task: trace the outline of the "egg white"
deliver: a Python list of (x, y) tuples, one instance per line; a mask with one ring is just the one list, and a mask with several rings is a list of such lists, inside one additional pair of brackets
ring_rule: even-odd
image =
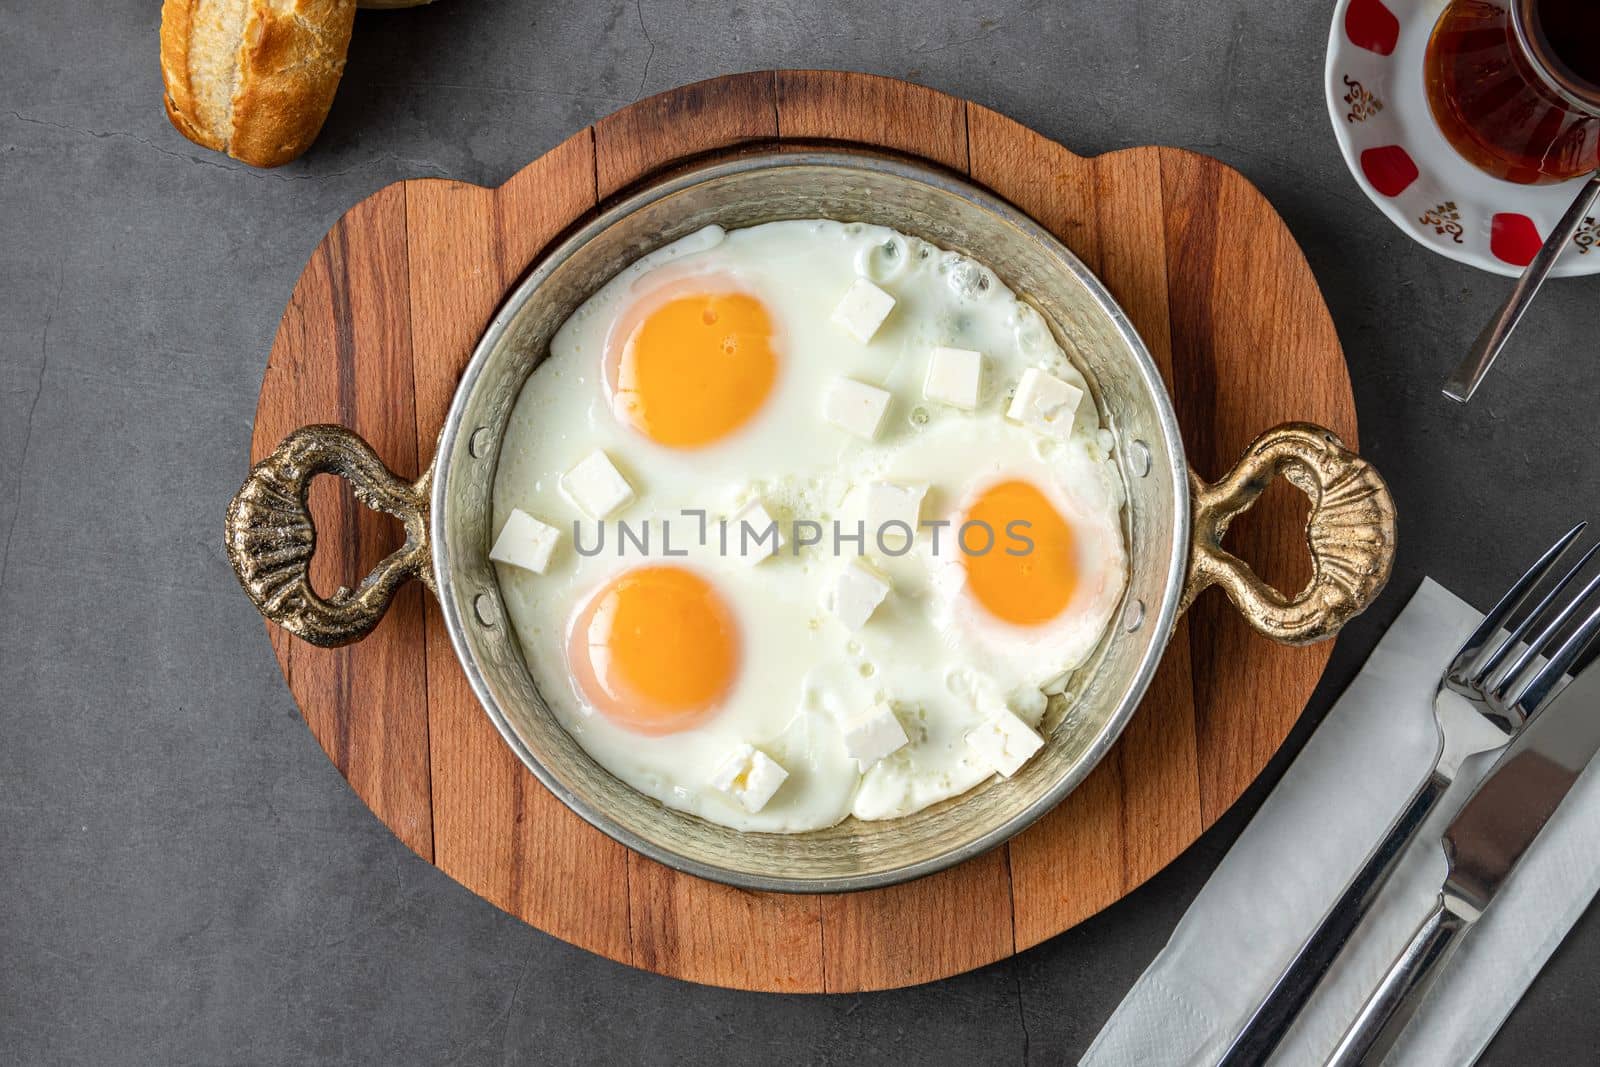
[[(1121, 481), (1085, 382), (1038, 315), (979, 263), (882, 227), (803, 219), (731, 231), (710, 227), (642, 258), (604, 286), (565, 323), (519, 397), (507, 427), (493, 496), (496, 531), (515, 506), (563, 530), (563, 541), (546, 575), (499, 566), (501, 589), (532, 675), (555, 714), (585, 750), (621, 780), (671, 806), (744, 831), (797, 832), (829, 826), (846, 817), (892, 819), (962, 793), (993, 773), (969, 754), (964, 737), (997, 703), (1038, 724), (1047, 685), (1089, 658), (1114, 614), (1126, 583)], [(985, 613), (965, 591), (961, 562), (925, 530), (906, 554), (887, 557), (867, 535), (864, 554), (894, 582), (894, 590), (859, 632), (850, 632), (827, 610), (825, 590), (856, 549), (851, 541), (836, 555), (830, 539), (796, 553), (792, 544), (757, 566), (719, 551), (718, 519), (759, 498), (789, 536), (795, 519), (856, 529), (867, 484), (879, 480), (927, 484), (922, 519), (953, 517), (971, 492), (1003, 478), (1022, 478), (1042, 490), (1074, 530), (1080, 584), (1064, 613), (1040, 627), (1012, 627)], [(621, 570), (648, 563), (689, 565), (714, 586), (739, 621), (743, 665), (721, 711), (690, 731), (648, 737), (623, 729), (587, 706), (569, 678), (564, 647), (567, 620), (590, 593)], [(608, 330), (629, 308), (662, 286), (701, 276), (736, 284), (762, 301), (773, 321), (780, 368), (765, 407), (734, 434), (704, 447), (679, 451), (658, 445), (615, 418), (600, 370)], [(633, 486), (638, 499), (615, 518), (652, 529), (651, 553), (620, 556), (613, 523), (600, 555), (582, 556), (573, 548), (574, 519), (586, 548), (598, 535), (558, 490), (559, 477), (595, 449), (602, 449)], [(1070, 439), (1054, 442), (1003, 418), (1009, 393), (1026, 367), (1041, 368), (1086, 390)], [(753, 744), (783, 765), (790, 777), (761, 811), (752, 814), (709, 784), (718, 762), (740, 743)], [(971, 413), (923, 400), (928, 352), (940, 344), (984, 353), (984, 396)], [(888, 389), (893, 398), (876, 440), (862, 442), (822, 419), (823, 391), (839, 375)], [(840, 726), (882, 700), (895, 707), (911, 742), (862, 773), (846, 753)], [(896, 298), (895, 308), (869, 344), (859, 344), (828, 317), (857, 275), (866, 275)], [(663, 533), (684, 557), (664, 557)]]

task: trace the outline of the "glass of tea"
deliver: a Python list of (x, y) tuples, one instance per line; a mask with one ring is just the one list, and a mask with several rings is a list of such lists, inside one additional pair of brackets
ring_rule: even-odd
[(1425, 57), (1426, 89), (1432, 113), (1445, 138), (1469, 162), (1497, 178), (1523, 184), (1555, 184), (1600, 170), (1600, 0), (1452, 0), (1433, 29)]

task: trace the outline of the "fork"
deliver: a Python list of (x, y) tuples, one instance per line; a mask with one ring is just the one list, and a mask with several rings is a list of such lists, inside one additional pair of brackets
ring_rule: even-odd
[[(1590, 581), (1579, 595), (1559, 606), (1562, 595), (1600, 548), (1593, 545), (1513, 628), (1507, 625), (1587, 527), (1581, 522), (1553, 544), (1528, 571), (1517, 580), (1462, 645), (1440, 676), (1434, 707), (1439, 739), (1431, 772), (1280, 976), (1218, 1061), (1220, 1067), (1264, 1064), (1309, 1000), (1371, 908), (1413, 836), (1451, 786), (1467, 757), (1508, 745), (1554, 694), (1554, 680), (1546, 677), (1549, 671), (1529, 670), (1600, 583), (1600, 575)], [(1529, 631), (1542, 622), (1534, 638), (1524, 643)]]

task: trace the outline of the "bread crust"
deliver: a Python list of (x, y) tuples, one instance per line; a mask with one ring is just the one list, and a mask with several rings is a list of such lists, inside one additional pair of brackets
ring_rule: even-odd
[(164, 0), (160, 33), (162, 73), (165, 88), (164, 103), (169, 120), (179, 132), (196, 143), (215, 150), (223, 150), (225, 146), (220, 136), (203, 128), (198, 119), (199, 111), (189, 75), (189, 46), (196, 0)]
[(248, 0), (240, 40), (235, 43), (230, 68), (235, 70), (230, 109), (223, 129), (203, 122), (193, 81), (197, 57), (193, 55), (195, 20), (201, 0), (164, 0), (161, 39), (166, 110), (174, 126), (193, 141), (258, 167), (275, 167), (293, 160), (309, 147), (324, 123), (344, 68), (356, 7), (356, 0)]

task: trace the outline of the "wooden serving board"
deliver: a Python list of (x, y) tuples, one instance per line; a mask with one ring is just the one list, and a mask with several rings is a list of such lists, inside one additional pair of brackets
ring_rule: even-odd
[[(1293, 417), (1324, 423), (1355, 447), (1356, 423), (1349, 379), (1333, 325), (1308, 266), (1279, 216), (1244, 177), (1207, 156), (1150, 146), (1084, 159), (987, 108), (897, 80), (835, 72), (783, 71), (726, 76), (645, 99), (579, 132), (493, 190), (434, 178), (389, 185), (353, 207), (318, 245), (295, 288), (270, 354), (251, 446), (257, 460), (300, 424), (335, 421), (362, 433), (396, 472), (414, 478), (429, 459), (461, 369), (501, 298), (557, 234), (638, 179), (691, 156), (776, 140), (848, 141), (889, 148), (965, 172), (1051, 229), (1098, 273), (1131, 316), (1161, 366), (1177, 408), (1192, 465), (1207, 478), (1221, 475), (1258, 431)], [(1193, 842), (1244, 790), (1285, 738), (1326, 665), (1330, 646), (1284, 649), (1253, 634), (1216, 590), (1204, 595), (1181, 622), (1149, 694), (1113, 752), (1059, 808), (1004, 847), (954, 869), (893, 889), (823, 897), (747, 893), (676, 873), (628, 851), (572, 815), (515, 759), (475, 700), (454, 657), (437, 605), (412, 584), (369, 638), (347, 648), (323, 651), (268, 627), (285, 678), (319, 743), (372, 811), (418, 854), (491, 903), (560, 938), (626, 964), (699, 982), (761, 990), (860, 991), (924, 982), (986, 964), (1047, 939), (1121, 898)], [(353, 583), (399, 543), (400, 527), (319, 478), (312, 502), (321, 536), (313, 573), (320, 590)], [(1282, 588), (1298, 589), (1307, 578), (1302, 503), (1276, 490), (1230, 534), (1230, 545)]]

